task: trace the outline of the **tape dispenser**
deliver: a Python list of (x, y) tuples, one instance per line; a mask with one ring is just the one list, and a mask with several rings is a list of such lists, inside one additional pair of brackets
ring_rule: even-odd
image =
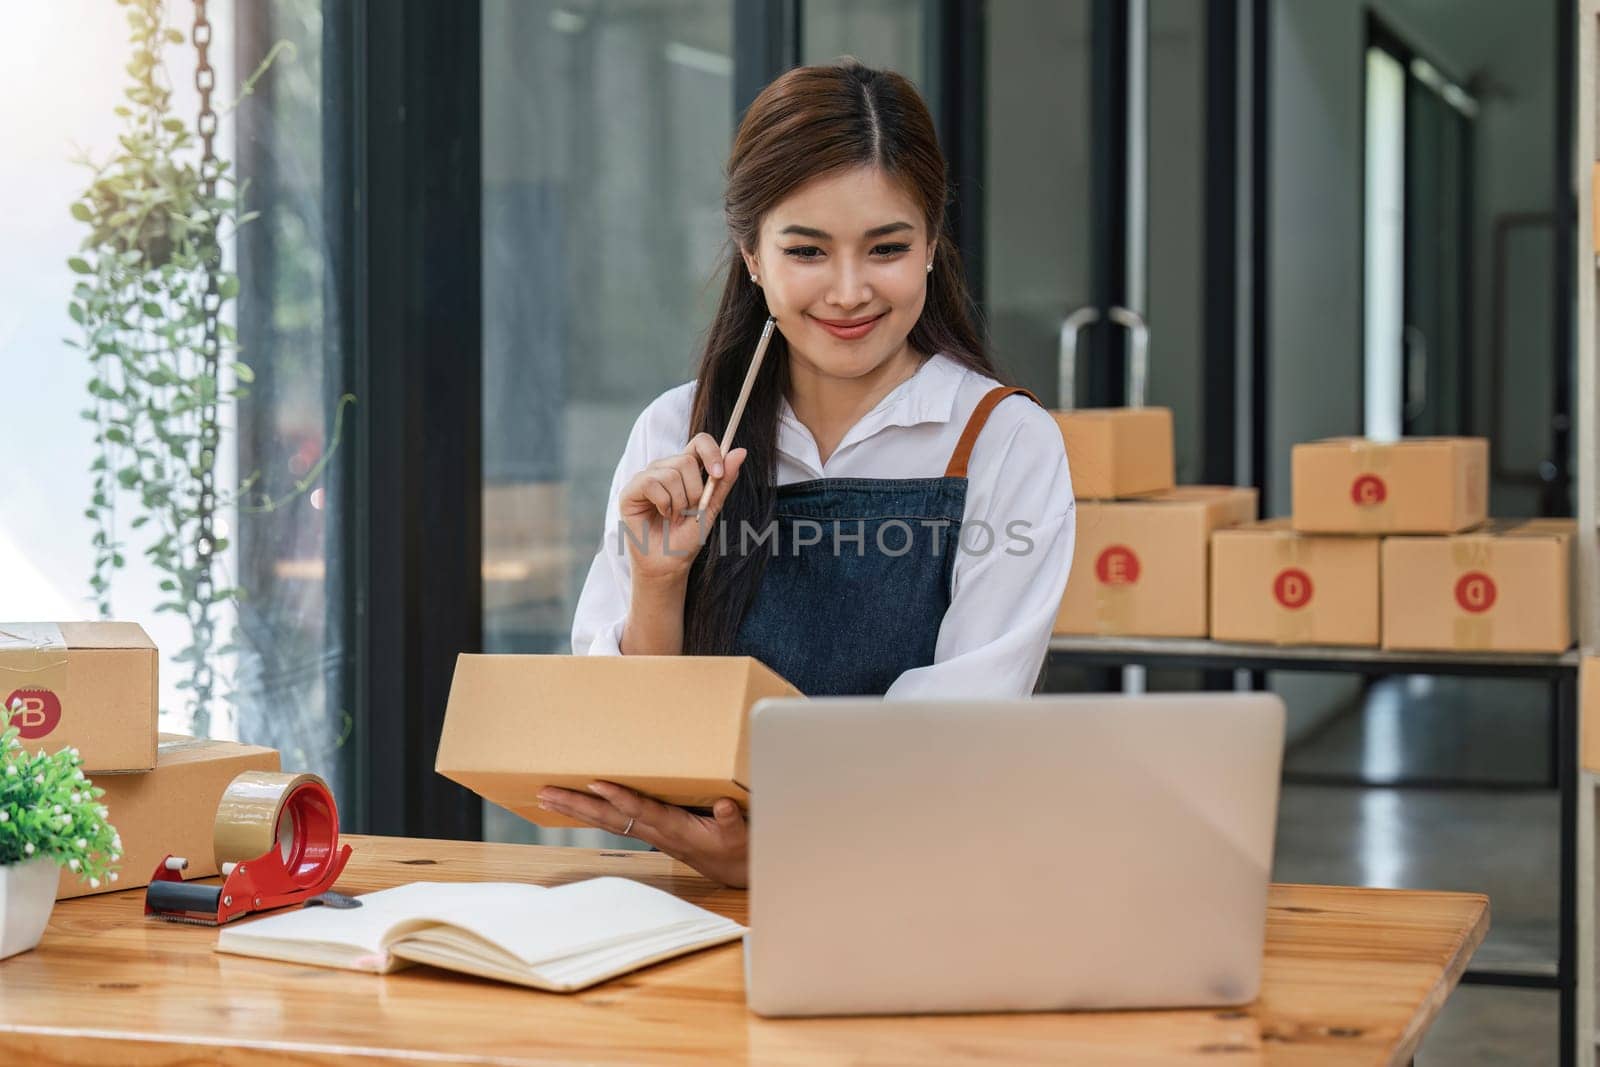
[(214, 853), (224, 879), (222, 886), (185, 883), (181, 873), (188, 865), (187, 858), (168, 855), (154, 871), (146, 893), (145, 914), (165, 920), (216, 926), (250, 913), (302, 903), (331, 889), (350, 858), (352, 847), (339, 844), (336, 802), (326, 784), (316, 775), (247, 770), (232, 780), (221, 798), (213, 829)]

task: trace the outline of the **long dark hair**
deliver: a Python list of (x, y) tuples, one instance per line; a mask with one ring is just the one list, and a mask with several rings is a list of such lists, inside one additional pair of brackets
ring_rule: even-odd
[[(771, 209), (809, 180), (827, 173), (869, 165), (899, 181), (923, 210), (926, 229), (935, 241), (925, 305), (907, 340), (915, 351), (942, 354), (997, 380), (1008, 381), (993, 364), (973, 322), (969, 296), (957, 251), (941, 225), (948, 198), (945, 163), (928, 109), (912, 84), (898, 73), (867, 68), (852, 58), (835, 64), (792, 69), (767, 86), (751, 104), (738, 128), (728, 162), (725, 214), (731, 240), (720, 305), (708, 331), (699, 367), (689, 434), (705, 432), (720, 440), (741, 388), (751, 354), (769, 313), (762, 294), (747, 273), (739, 251), (757, 248), (760, 223)], [(734, 445), (749, 450), (741, 472), (719, 515), (730, 545), (737, 544), (743, 521), (759, 529), (774, 515), (778, 420), (789, 377), (789, 350), (781, 332), (775, 332), (742, 418)], [(752, 602), (764, 571), (765, 551), (721, 553), (719, 531), (715, 529), (691, 567), (685, 604), (684, 651), (691, 654), (729, 653), (743, 615)]]

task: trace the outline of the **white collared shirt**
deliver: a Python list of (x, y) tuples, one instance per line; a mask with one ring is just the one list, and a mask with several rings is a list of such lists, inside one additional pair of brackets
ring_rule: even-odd
[[(1075, 535), (1074, 499), (1062, 435), (1051, 415), (1025, 398), (1009, 398), (993, 409), (970, 455), (962, 541), (954, 565), (951, 601), (941, 622), (933, 664), (903, 672), (884, 695), (888, 698), (1026, 697), (1033, 690), (1070, 571)], [(934, 355), (852, 426), (824, 464), (813, 437), (783, 400), (777, 443), (777, 485), (826, 478), (908, 479), (942, 477), (971, 412), (996, 382), (943, 355)], [(571, 642), (576, 654), (617, 654), (629, 604), (631, 560), (618, 535), (618, 498), (624, 484), (650, 463), (685, 450), (695, 384), (690, 382), (663, 393), (638, 417), (612, 480), (603, 534), (576, 608)], [(982, 522), (995, 533), (991, 547), (984, 552)], [(1008, 536), (1007, 530), (1021, 530), (1032, 548)]]

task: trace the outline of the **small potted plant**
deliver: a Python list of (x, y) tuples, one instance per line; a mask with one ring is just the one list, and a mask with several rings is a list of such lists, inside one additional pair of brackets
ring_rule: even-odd
[(58, 868), (65, 867), (95, 888), (118, 879), (112, 867), (121, 856), (122, 841), (106, 818), (108, 809), (98, 801), (104, 792), (86, 777), (78, 750), (72, 747), (48, 755), (42, 750), (30, 756), (19, 741), (19, 730), (10, 724), (13, 715), (23, 707), (19, 698), (8, 708), (0, 707), (0, 826), (0, 960), (37, 946), (54, 905), (59, 881)]

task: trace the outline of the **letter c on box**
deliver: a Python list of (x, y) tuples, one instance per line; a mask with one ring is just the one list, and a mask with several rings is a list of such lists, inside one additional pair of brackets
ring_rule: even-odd
[(1363, 474), (1355, 479), (1351, 487), (1351, 496), (1353, 503), (1360, 507), (1370, 507), (1379, 505), (1385, 502), (1387, 497), (1387, 486), (1381, 477), (1373, 474)]

